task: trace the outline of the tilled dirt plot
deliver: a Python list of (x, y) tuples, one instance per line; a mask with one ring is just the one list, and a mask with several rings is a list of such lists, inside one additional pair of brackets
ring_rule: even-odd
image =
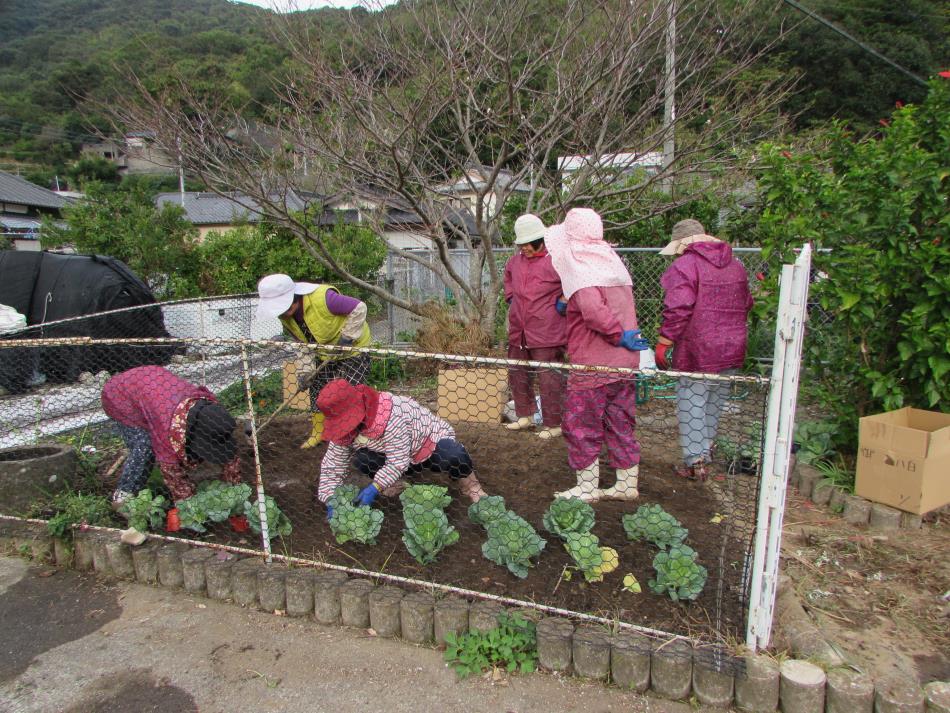
[(881, 533), (851, 526), (828, 511), (790, 493), (786, 512), (783, 543), (783, 570), (791, 577), (804, 607), (822, 632), (852, 663), (879, 679), (890, 675), (915, 676), (922, 683), (950, 678), (950, 519), (945, 515), (934, 518), (920, 531), (903, 530)]
[[(721, 639), (723, 631), (739, 637), (745, 625), (739, 595), (751, 512), (716, 519), (732, 507), (722, 494), (730, 485), (725, 482), (703, 484), (682, 480), (671, 472), (679, 452), (674, 439), (660, 443), (652, 435), (644, 449), (640, 475), (640, 499), (632, 502), (597, 502), (595, 532), (602, 544), (617, 549), (621, 566), (600, 583), (589, 584), (575, 571), (569, 581), (562, 575), (573, 563), (558, 538), (543, 529), (542, 516), (556, 492), (574, 485), (574, 475), (568, 467), (564, 439), (543, 442), (531, 432), (511, 432), (496, 424), (455, 424), (458, 437), (470, 449), (482, 484), (489, 493), (503, 496), (508, 507), (529, 521), (548, 544), (526, 580), (519, 579), (483, 557), (481, 547), (486, 538), (483, 528), (471, 522), (467, 515), (468, 502), (452, 487), (453, 501), (446, 511), (450, 522), (460, 532), (460, 541), (442, 552), (437, 562), (423, 568), (411, 557), (402, 541), (403, 522), (399, 500), (378, 499), (385, 517), (377, 545), (337, 544), (326, 521), (324, 508), (313, 501), (324, 446), (302, 451), (297, 446), (308, 434), (309, 421), (302, 417), (277, 418), (260, 436), (260, 455), (265, 489), (292, 520), (294, 531), (285, 541), (274, 539), (272, 548), (313, 559), (441, 583), (589, 613), (595, 613), (662, 630), (696, 634), (710, 640)], [(627, 541), (620, 518), (645, 503), (659, 503), (689, 530), (688, 544), (699, 552), (699, 560), (710, 572), (702, 597), (690, 604), (679, 604), (649, 591), (647, 584), (653, 575), (652, 560), (658, 550), (651, 545)], [(755, 479), (748, 476), (729, 476), (729, 480), (741, 481), (743, 504), (754, 496)], [(622, 579), (629, 572), (640, 581), (643, 592), (635, 594), (622, 590)], [(235, 535), (222, 526), (209, 533), (217, 541), (233, 541)], [(425, 472), (416, 481), (449, 484), (447, 476)], [(612, 468), (601, 469), (604, 488), (614, 483)], [(245, 477), (253, 481), (252, 458), (245, 458)], [(358, 485), (369, 481), (353, 476)], [(260, 545), (245, 536), (252, 547)]]

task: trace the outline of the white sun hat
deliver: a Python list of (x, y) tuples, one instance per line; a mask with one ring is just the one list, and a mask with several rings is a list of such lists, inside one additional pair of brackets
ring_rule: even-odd
[(533, 242), (540, 239), (543, 239), (546, 228), (544, 224), (540, 218), (533, 214), (525, 214), (518, 217), (514, 224), (514, 230), (516, 237), (514, 241), (514, 245), (521, 245)]
[(290, 276), (278, 273), (265, 276), (258, 283), (259, 304), (257, 310), (258, 319), (271, 319), (279, 316), (288, 310), (293, 302), (294, 295), (304, 295), (312, 293), (319, 285), (306, 282), (294, 282)]

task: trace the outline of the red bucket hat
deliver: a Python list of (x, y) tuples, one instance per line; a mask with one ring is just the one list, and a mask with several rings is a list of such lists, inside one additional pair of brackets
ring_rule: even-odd
[(362, 423), (367, 423), (375, 416), (379, 395), (377, 391), (366, 385), (353, 385), (342, 379), (337, 379), (328, 383), (320, 392), (317, 399), (317, 407), (325, 416), (322, 439), (333, 443), (342, 441)]

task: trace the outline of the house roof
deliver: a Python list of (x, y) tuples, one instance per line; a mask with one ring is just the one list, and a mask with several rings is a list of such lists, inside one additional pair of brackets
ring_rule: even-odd
[(34, 184), (16, 175), (0, 171), (0, 202), (12, 203), (47, 209), (60, 209), (68, 205), (69, 201), (53, 192), (40, 186)]
[(663, 153), (654, 151), (640, 154), (627, 152), (623, 153), (604, 154), (599, 157), (592, 155), (562, 156), (558, 158), (558, 168), (562, 171), (576, 171), (588, 164), (603, 168), (611, 168), (626, 169), (638, 167), (657, 167), (663, 165)]
[[(454, 182), (445, 184), (438, 189), (445, 192), (456, 193), (466, 192), (483, 189), (486, 183), (482, 178), (482, 174), (490, 175), (494, 169), (488, 166), (468, 166), (465, 171), (465, 175)], [(494, 182), (497, 189), (510, 189), (515, 192), (525, 192), (530, 191), (530, 185), (522, 181), (515, 181), (513, 174), (509, 171), (503, 169), (498, 172)]]
[[(226, 225), (238, 222), (259, 222), (265, 211), (258, 202), (246, 195), (240, 194), (232, 194), (225, 196), (209, 192), (171, 192), (158, 194), (155, 199), (156, 206), (168, 204), (178, 205), (184, 209), (186, 218), (194, 225)], [(306, 206), (306, 202), (295, 194), (289, 192), (286, 197), (287, 207), (292, 210), (301, 210)]]

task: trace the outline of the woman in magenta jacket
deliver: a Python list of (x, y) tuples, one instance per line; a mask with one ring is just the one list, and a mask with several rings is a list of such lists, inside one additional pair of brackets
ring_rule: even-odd
[[(536, 215), (524, 214), (515, 221), (515, 244), (519, 250), (507, 263), (504, 274), (505, 299), (509, 306), (508, 319), (508, 359), (549, 362), (563, 361), (566, 343), (565, 318), (557, 312), (556, 303), (561, 293), (561, 281), (544, 246), (545, 225)], [(542, 440), (561, 436), (561, 416), (565, 376), (563, 372), (543, 368), (538, 373), (543, 428), (538, 435)], [(510, 367), (509, 380), (515, 404), (516, 421), (506, 426), (511, 430), (527, 429), (534, 425), (533, 417), (537, 409), (532, 381), (534, 370), (524, 367)]]
[[(753, 304), (746, 269), (733, 255), (729, 244), (709, 235), (698, 221), (690, 219), (678, 222), (673, 229), (671, 242), (659, 254), (678, 256), (661, 277), (661, 284), (665, 291), (663, 317), (656, 350), (657, 365), (662, 369), (713, 374), (734, 374), (741, 368), (745, 358), (747, 342), (747, 318)], [(684, 462), (677, 470), (677, 474), (690, 479), (706, 480), (708, 472), (707, 468), (721, 413), (729, 392), (729, 383), (683, 376), (678, 379), (677, 392), (679, 433)]]
[[(649, 347), (638, 330), (631, 275), (610, 245), (604, 241), (602, 220), (594, 210), (576, 207), (568, 212), (563, 223), (550, 227), (544, 237), (555, 268), (560, 276), (565, 300), (559, 300), (559, 309), (567, 313), (568, 355), (572, 364), (636, 369), (639, 364), (639, 352)], [(606, 498), (632, 500), (638, 497), (640, 446), (635, 435), (635, 382), (631, 374), (603, 371), (572, 371), (568, 380), (563, 422), (564, 433), (568, 448), (568, 461), (576, 476), (576, 487), (557, 493), (556, 497), (575, 497), (591, 502)], [(599, 486), (599, 455), (606, 443), (609, 465), (616, 469), (616, 484), (602, 491)]]

